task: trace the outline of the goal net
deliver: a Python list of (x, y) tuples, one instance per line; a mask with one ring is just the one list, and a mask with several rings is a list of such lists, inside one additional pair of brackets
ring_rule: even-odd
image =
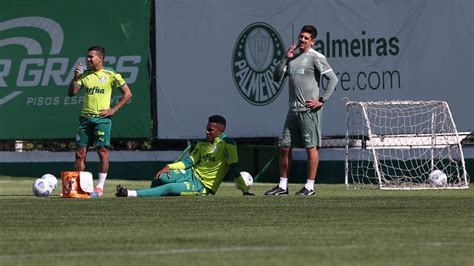
[[(366, 188), (395, 189), (451, 189), (468, 188), (468, 181), (460, 139), (447, 103), (443, 101), (382, 101), (378, 102), (346, 102), (347, 116), (345, 182), (348, 189)], [(441, 170), (443, 175), (437, 179), (436, 173), (441, 173), (434, 170)]]

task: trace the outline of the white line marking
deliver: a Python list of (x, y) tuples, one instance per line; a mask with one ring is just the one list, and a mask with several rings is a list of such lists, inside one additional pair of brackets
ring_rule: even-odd
[(254, 251), (268, 251), (284, 250), (289, 249), (286, 247), (235, 247), (213, 248), (201, 248), (179, 249), (162, 250), (150, 251), (131, 251), (127, 252), (121, 251), (107, 251), (103, 252), (99, 251), (70, 252), (54, 253), (30, 254), (6, 255), (0, 255), (0, 260), (23, 259), (30, 259), (52, 257), (72, 257), (95, 256), (137, 256), (158, 255), (181, 254), (201, 253), (224, 252), (231, 252)]

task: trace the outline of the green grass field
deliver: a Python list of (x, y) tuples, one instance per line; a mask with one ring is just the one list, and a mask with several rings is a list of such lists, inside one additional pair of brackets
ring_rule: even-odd
[[(266, 197), (262, 194), (274, 184), (256, 184), (252, 190), (258, 195), (254, 197), (244, 197), (229, 183), (223, 184), (216, 196), (151, 198), (145, 199), (114, 198), (115, 185), (122, 183), (131, 188), (148, 187), (148, 182), (138, 181), (108, 180), (105, 198), (81, 200), (60, 198), (58, 188), (50, 198), (37, 198), (32, 196), (31, 185), (35, 179), (0, 177), (0, 265), (213, 265), (474, 265), (474, 190), (400, 191), (386, 191), (372, 190), (346, 191), (343, 185), (317, 185), (317, 195), (312, 197)], [(291, 184), (290, 193), (295, 192), (302, 186)]]

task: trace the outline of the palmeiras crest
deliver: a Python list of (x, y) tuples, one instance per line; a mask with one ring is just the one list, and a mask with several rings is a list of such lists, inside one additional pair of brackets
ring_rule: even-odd
[(282, 39), (275, 29), (266, 23), (258, 22), (250, 25), (245, 28), (238, 37), (233, 51), (232, 64), (232, 73), (235, 85), (241, 96), (248, 102), (254, 105), (265, 105), (270, 103), (277, 98), (281, 91), (282, 87), (282, 83), (273, 81), (273, 74), (278, 63), (284, 53), (284, 45)]

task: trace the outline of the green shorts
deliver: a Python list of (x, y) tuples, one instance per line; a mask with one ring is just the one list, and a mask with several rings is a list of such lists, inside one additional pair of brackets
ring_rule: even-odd
[(106, 147), (110, 146), (110, 137), (112, 125), (112, 121), (110, 118), (94, 117), (88, 117), (80, 116), (79, 119), (79, 125), (76, 137), (76, 143), (78, 147), (88, 147), (93, 146), (100, 147), (104, 146)]
[(322, 109), (312, 109), (312, 110), (304, 112), (289, 111), (287, 115), (284, 127), (283, 132), (279, 140), (279, 147), (291, 147), (304, 148), (321, 147), (321, 131), (322, 133), (321, 124), (321, 114)]

